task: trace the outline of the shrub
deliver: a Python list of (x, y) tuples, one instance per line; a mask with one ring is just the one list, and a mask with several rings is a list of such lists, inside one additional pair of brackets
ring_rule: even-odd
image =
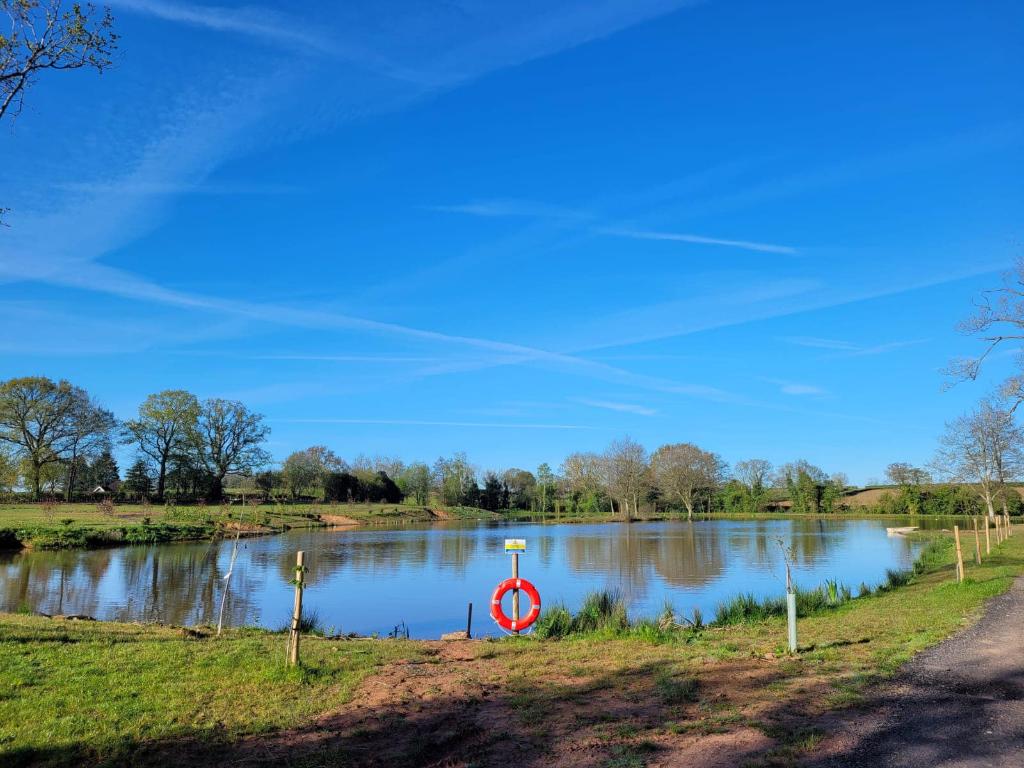
[(620, 630), (628, 628), (629, 624), (625, 602), (618, 593), (609, 591), (592, 592), (586, 597), (580, 610), (573, 619), (573, 632), (580, 633), (593, 632), (599, 630)]
[(561, 638), (569, 635), (572, 631), (573, 618), (571, 612), (563, 605), (557, 605), (543, 612), (536, 623), (534, 633), (541, 638)]

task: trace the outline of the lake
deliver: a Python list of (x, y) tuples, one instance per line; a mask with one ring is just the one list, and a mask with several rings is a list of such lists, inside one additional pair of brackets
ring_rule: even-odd
[[(241, 540), (225, 612), (225, 624), (280, 628), (287, 623), (292, 604), (295, 551), (305, 549), (308, 571), (304, 603), (328, 632), (388, 633), (404, 621), (413, 638), (438, 638), (441, 633), (464, 629), (467, 602), (474, 602), (474, 635), (495, 634), (499, 631), (488, 615), (490, 595), (497, 583), (510, 575), (510, 558), (502, 551), (505, 537), (526, 538), (528, 552), (520, 557), (520, 575), (536, 584), (546, 607), (560, 602), (577, 609), (587, 591), (616, 589), (627, 599), (631, 616), (655, 616), (667, 601), (688, 616), (696, 606), (709, 621), (717, 604), (743, 591), (760, 596), (783, 594), (785, 581), (783, 545), (794, 553), (796, 584), (807, 589), (834, 578), (856, 590), (862, 582), (872, 587), (884, 579), (887, 568), (909, 568), (920, 545), (885, 533), (894, 520), (771, 519), (572, 524), (437, 523), (429, 526), (293, 531), (282, 535)], [(104, 620), (161, 622), (179, 625), (216, 624), (223, 579), (231, 561), (231, 540), (79, 551), (0, 553), (0, 610), (89, 615)]]

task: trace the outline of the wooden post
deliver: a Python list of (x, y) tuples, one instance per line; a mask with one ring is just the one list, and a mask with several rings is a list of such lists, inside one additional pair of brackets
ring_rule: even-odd
[(990, 521), (987, 516), (983, 516), (984, 522), (985, 533), (986, 551), (986, 555), (989, 555), (991, 552), (990, 529)]
[(1012, 534), (1012, 523), (1010, 518), (1009, 513), (1004, 513), (1006, 525), (1006, 529), (1007, 537), (1008, 539)]
[(980, 565), (982, 561), (981, 558), (980, 537), (977, 517), (973, 517), (972, 519), (974, 531), (975, 545), (975, 560), (976, 564)]
[(473, 606), (472, 602), (469, 602), (468, 605), (467, 617), (466, 634), (467, 639), (471, 639), (471, 628), (472, 620)]
[[(513, 589), (512, 604), (512, 620), (517, 626), (520, 618), (520, 612), (519, 589)], [(518, 560), (519, 556), (517, 552), (513, 552), (512, 557), (512, 579), (519, 579), (519, 564)], [(515, 631), (518, 635), (518, 630)]]
[(995, 531), (995, 535), (996, 545), (1000, 544), (1002, 540), (1001, 535), (1002, 535), (1001, 528), (1000, 518), (997, 514), (994, 519)]
[(958, 583), (964, 581), (964, 570), (961, 545), (959, 533), (959, 526), (954, 525), (954, 532), (957, 561), (957, 579)]
[(294, 581), (295, 589), (292, 620), (289, 641), (288, 666), (297, 666), (299, 659), (299, 647), (302, 605), (302, 595), (304, 583), (304, 551), (298, 551), (296, 564)]

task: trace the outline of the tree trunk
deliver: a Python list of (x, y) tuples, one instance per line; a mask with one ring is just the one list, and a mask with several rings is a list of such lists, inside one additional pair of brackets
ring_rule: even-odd
[(685, 502), (684, 504), (686, 508), (687, 512), (687, 520), (692, 522), (693, 507), (691, 502)]
[(76, 473), (77, 457), (73, 454), (69, 463), (66, 477), (65, 500), (68, 504), (72, 501), (72, 497)]
[(166, 475), (166, 466), (167, 460), (166, 455), (163, 455), (160, 461), (157, 486), (157, 497), (158, 501), (162, 502), (164, 498)]
[(33, 496), (34, 500), (39, 501), (41, 497), (41, 465), (33, 461), (32, 463), (33, 475), (32, 479), (33, 485)]

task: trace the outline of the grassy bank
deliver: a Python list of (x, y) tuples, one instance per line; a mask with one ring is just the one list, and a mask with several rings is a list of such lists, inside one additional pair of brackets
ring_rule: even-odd
[(785, 620), (768, 609), (696, 629), (685, 622), (632, 621), (600, 606), (582, 607), (568, 616), (619, 616), (611, 621), (576, 621), (576, 630), (497, 641), (464, 643), (305, 640), (303, 669), (291, 673), (283, 668), (284, 637), (244, 629), (218, 639), (160, 627), (60, 621), (28, 616), (0, 616), (0, 762), (5, 765), (174, 764), (208, 761), (248, 764), (286, 760), (291, 765), (495, 765), (541, 759), (545, 764), (635, 768), (668, 756), (698, 767), (709, 754), (738, 766), (785, 765), (815, 747), (829, 712), (856, 704), (869, 683), (891, 673), (911, 655), (956, 631), (1024, 570), (1024, 531), (1020, 531), (978, 566), (968, 561), (966, 583), (954, 583), (949, 539), (931, 547), (917, 570), (870, 594), (814, 606), (800, 622), (800, 653), (785, 654)]
[(17, 549), (23, 547), (50, 549), (99, 547), (136, 543), (155, 543), (180, 540), (199, 540), (234, 534), (240, 528), (249, 535), (272, 534), (295, 528), (311, 528), (335, 525), (368, 525), (395, 522), (427, 522), (441, 519), (492, 518), (493, 513), (471, 508), (436, 509), (412, 505), (355, 504), (266, 504), (254, 505), (193, 506), (122, 504), (59, 503), (55, 504), (0, 504), (0, 549)]

